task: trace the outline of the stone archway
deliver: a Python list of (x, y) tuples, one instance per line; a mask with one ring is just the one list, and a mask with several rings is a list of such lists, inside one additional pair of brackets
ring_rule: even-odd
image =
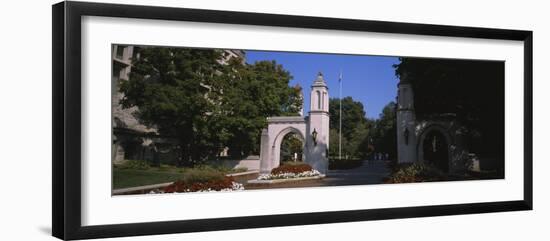
[(273, 142), (272, 148), (272, 152), (273, 167), (275, 167), (279, 166), (281, 162), (280, 158), (281, 154), (281, 146), (285, 136), (292, 133), (296, 134), (298, 137), (302, 142), (302, 157), (301, 159), (305, 162), (306, 160), (307, 162), (305, 154), (304, 156), (305, 150), (305, 137), (303, 133), (299, 130), (293, 127), (288, 127), (286, 128), (280, 132), (278, 134)]
[(434, 165), (438, 168), (445, 172), (450, 172), (451, 166), (451, 147), (452, 141), (449, 135), (446, 130), (442, 127), (434, 124), (428, 127), (422, 132), (418, 141), (418, 145), (417, 149), (418, 153), (418, 160), (426, 163), (430, 163)]
[(290, 133), (295, 133), (303, 141), (304, 145), (303, 149), (304, 155), (302, 158), (305, 162), (307, 160), (306, 135), (306, 119), (301, 116), (291, 116), (287, 117), (269, 117), (267, 120), (268, 124), (268, 128), (263, 130), (261, 141), (261, 151), (260, 155), (261, 157), (260, 170), (263, 172), (268, 172), (272, 169), (279, 166), (280, 162), (280, 148), (284, 136)]
[(330, 121), (328, 88), (322, 74), (320, 72), (311, 87), (310, 104), (309, 116), (302, 116), (302, 111), (299, 112), (300, 116), (289, 116), (267, 117), (267, 128), (262, 130), (260, 153), (260, 171), (263, 173), (269, 173), (274, 168), (280, 166), (280, 148), (283, 137), (287, 134), (292, 132), (297, 134), (303, 141), (303, 161), (309, 164), (316, 170), (322, 173), (326, 173), (328, 169), (328, 164), (329, 130)]
[(423, 158), (424, 162), (430, 163), (439, 169), (445, 172), (449, 172), (449, 160), (448, 145), (446, 140), (442, 133), (438, 131), (431, 131), (426, 134), (422, 144), (423, 146)]

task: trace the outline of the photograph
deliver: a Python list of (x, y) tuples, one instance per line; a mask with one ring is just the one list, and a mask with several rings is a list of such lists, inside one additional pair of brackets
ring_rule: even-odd
[(112, 195), (180, 193), (189, 192), (223, 192), (283, 188), (312, 188), (336, 186), (484, 180), (504, 178), (504, 108), (504, 61), (322, 53), (132, 45), (128, 44), (111, 44), (112, 77), (111, 81)]
[(550, 163), (547, 152), (550, 134), (550, 80), (546, 71), (550, 49), (550, 14), (544, 1), (407, 1), (301, 1), (291, 0), (263, 1), (53, 0), (7, 1), (0, 16), (3, 20), (2, 83), (0, 90), (3, 171), (0, 240), (45, 241), (60, 240), (211, 241), (346, 241), (397, 240), (401, 241), (540, 240), (549, 236), (550, 204)]

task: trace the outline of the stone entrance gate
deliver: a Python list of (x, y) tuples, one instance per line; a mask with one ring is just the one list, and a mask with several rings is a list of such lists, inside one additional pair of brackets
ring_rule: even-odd
[(324, 174), (328, 171), (329, 125), (329, 110), (328, 106), (329, 102), (328, 88), (322, 74), (320, 72), (311, 87), (310, 104), (309, 116), (291, 116), (267, 117), (268, 127), (262, 131), (260, 158), (260, 172), (267, 173), (280, 165), (280, 161), (281, 144), (286, 134), (294, 133), (303, 141), (303, 155), (302, 160), (309, 164), (315, 169)]

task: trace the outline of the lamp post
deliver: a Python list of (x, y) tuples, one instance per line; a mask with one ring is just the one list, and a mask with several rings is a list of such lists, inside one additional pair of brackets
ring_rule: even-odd
[(339, 123), (339, 154), (338, 159), (342, 160), (341, 156), (342, 158), (342, 80), (343, 76), (342, 74), (342, 70), (340, 70), (339, 81)]
[(315, 128), (314, 129), (312, 133), (312, 136), (313, 142), (315, 146), (317, 145), (316, 138), (318, 133), (317, 132)]

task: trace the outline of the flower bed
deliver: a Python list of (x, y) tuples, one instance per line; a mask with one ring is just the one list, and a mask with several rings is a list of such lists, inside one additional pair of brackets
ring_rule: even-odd
[(217, 180), (212, 180), (205, 182), (201, 182), (187, 183), (181, 180), (177, 181), (161, 190), (159, 193), (189, 192), (204, 192), (227, 191), (237, 191), (244, 190), (244, 186), (240, 183), (235, 182), (232, 177), (224, 177), (223, 179)]
[(300, 178), (307, 177), (311, 177), (320, 176), (321, 174), (320, 172), (314, 169), (308, 164), (301, 164), (297, 165), (282, 165), (278, 167), (273, 169), (270, 174), (261, 174), (256, 180), (264, 180), (285, 179)]
[(419, 163), (415, 163), (413, 164), (402, 164), (397, 166), (395, 171), (391, 174), (392, 175), (383, 182), (388, 183), (406, 183), (423, 182), (440, 181), (444, 181), (448, 180), (447, 175), (435, 167), (431, 165)]
[(269, 174), (261, 174), (258, 178), (258, 180), (265, 180), (284, 179), (298, 178), (305, 177), (311, 177), (320, 176), (321, 174), (320, 172), (316, 170), (311, 170), (313, 171), (307, 171), (299, 173), (289, 173)]
[(273, 169), (272, 168), (271, 174), (277, 175), (278, 174), (288, 173), (292, 173), (296, 174), (309, 171), (312, 171), (313, 169), (310, 165), (306, 164), (299, 164), (295, 165), (289, 164), (285, 164)]

